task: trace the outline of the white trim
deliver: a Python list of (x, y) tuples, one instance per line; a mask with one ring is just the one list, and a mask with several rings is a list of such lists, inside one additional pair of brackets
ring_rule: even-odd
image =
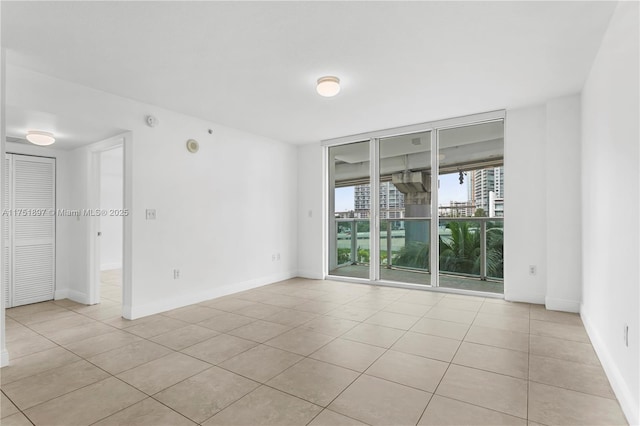
[(633, 394), (624, 378), (624, 375), (617, 366), (608, 348), (591, 322), (585, 309), (585, 305), (581, 303), (580, 310), (580, 315), (593, 347), (602, 365), (608, 379), (625, 416), (630, 425), (636, 425), (640, 424), (640, 415), (638, 403), (633, 396)]
[(4, 367), (9, 365), (9, 360), (10, 360), (8, 351), (5, 349), (3, 349), (0, 353), (0, 367)]
[[(379, 146), (380, 140), (377, 138), (371, 138), (369, 142), (370, 160), (370, 174), (369, 178), (370, 184), (370, 196), (369, 227), (370, 233), (369, 246), (370, 260), (369, 275), (370, 279), (377, 281), (380, 279), (380, 225), (380, 181), (379, 158)], [(357, 220), (355, 225), (356, 231), (355, 237), (357, 242)]]
[(318, 280), (322, 280), (325, 278), (323, 273), (321, 272), (312, 271), (304, 270), (298, 270), (297, 273), (297, 277), (302, 278)]
[(135, 319), (198, 303), (224, 296), (255, 288), (296, 277), (296, 271), (290, 271), (285, 273), (272, 275), (267, 277), (263, 277), (238, 283), (231, 284), (195, 293), (186, 294), (181, 297), (158, 301), (141, 305), (132, 306), (128, 305), (123, 305), (123, 315), (128, 319)]
[(70, 289), (68, 295), (68, 299), (81, 304), (90, 305), (90, 301), (89, 296), (85, 293)]
[(545, 299), (545, 306), (547, 310), (569, 312), (576, 313), (580, 313), (580, 302), (578, 301), (564, 299), (552, 298), (547, 296)]
[[(87, 146), (89, 153), (89, 159), (91, 163), (90, 172), (89, 192), (92, 204), (98, 206), (100, 205), (100, 166), (102, 153), (119, 147), (123, 148), (123, 209), (131, 211), (131, 199), (130, 162), (132, 136), (131, 132), (127, 132)], [(100, 262), (100, 244), (98, 243), (99, 217), (91, 217), (89, 236), (89, 275), (88, 300), (82, 303), (92, 304), (100, 303), (100, 272), (103, 268)], [(123, 217), (123, 242), (122, 263), (111, 269), (122, 268), (123, 305), (130, 305), (131, 295), (131, 272), (129, 266), (131, 262), (129, 258), (131, 254), (131, 230), (132, 214)]]
[(505, 282), (505, 292), (504, 297), (505, 301), (514, 302), (518, 302), (545, 305), (545, 294), (538, 294), (522, 292), (514, 293), (516, 292), (509, 292), (506, 285), (506, 279)]
[(64, 289), (56, 290), (54, 296), (54, 300), (68, 299), (76, 302), (81, 304), (90, 305), (89, 298), (86, 293), (84, 293), (71, 289)]
[(429, 218), (429, 247), (430, 285), (435, 288), (439, 287), (439, 278), (440, 274), (439, 261), (440, 250), (439, 225), (439, 136), (439, 129), (434, 129), (430, 131), (430, 157), (429, 162), (431, 167), (429, 171), (430, 177), (430, 196), (429, 207), (430, 211)]
[(54, 300), (68, 299), (81, 304), (90, 305), (89, 301), (89, 297), (84, 293), (71, 289), (65, 289), (56, 290), (54, 294)]
[(320, 141), (322, 146), (330, 146), (367, 141), (373, 138), (380, 138), (396, 136), (427, 131), (438, 128), (440, 129), (452, 127), (465, 126), (490, 121), (504, 119), (506, 114), (504, 109), (493, 111), (446, 119), (427, 122), (411, 125), (363, 133)]
[(69, 297), (70, 290), (68, 289), (56, 289), (54, 293), (54, 300), (68, 299)]

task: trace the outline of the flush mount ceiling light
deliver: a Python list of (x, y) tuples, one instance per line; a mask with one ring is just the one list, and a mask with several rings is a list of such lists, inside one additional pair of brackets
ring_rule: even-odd
[(332, 76), (326, 76), (318, 79), (316, 89), (318, 94), (324, 97), (332, 97), (336, 95), (340, 92), (340, 81), (338, 77)]
[(52, 133), (40, 131), (28, 131), (26, 136), (26, 140), (36, 145), (45, 146), (53, 144), (56, 141)]

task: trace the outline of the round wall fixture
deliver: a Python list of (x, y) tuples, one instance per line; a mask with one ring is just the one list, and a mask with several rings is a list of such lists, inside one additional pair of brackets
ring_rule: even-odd
[(186, 143), (187, 150), (191, 153), (195, 153), (198, 152), (199, 148), (199, 144), (196, 140), (192, 139), (189, 139)]

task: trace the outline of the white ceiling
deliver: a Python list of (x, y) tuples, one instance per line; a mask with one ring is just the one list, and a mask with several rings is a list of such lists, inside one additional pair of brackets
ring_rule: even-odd
[[(81, 120), (77, 118), (41, 111), (24, 109), (9, 105), (5, 110), (6, 130), (7, 137), (24, 138), (29, 130), (45, 130), (54, 134), (56, 141), (50, 148), (69, 150), (91, 143), (101, 141), (125, 132), (125, 130), (116, 128), (105, 124), (101, 121), (90, 122)], [(23, 139), (23, 143), (30, 143)]]
[[(215, 122), (292, 143), (305, 143), (368, 131), (498, 109), (530, 105), (557, 96), (580, 92), (616, 3), (587, 1), (555, 2), (85, 2), (2, 2), (2, 43), (7, 49), (7, 63)], [(342, 92), (334, 98), (322, 98), (315, 93), (315, 79), (324, 75), (337, 75), (342, 81)]]

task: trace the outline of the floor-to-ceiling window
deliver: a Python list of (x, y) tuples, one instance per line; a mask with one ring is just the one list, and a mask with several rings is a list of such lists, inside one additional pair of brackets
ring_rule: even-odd
[(380, 267), (379, 279), (383, 280), (431, 285), (431, 274), (429, 254), (430, 247), (431, 205), (431, 131), (427, 131), (379, 139), (379, 179)]
[(329, 198), (330, 202), (329, 241), (329, 273), (333, 275), (368, 279), (370, 275), (371, 255), (371, 205), (372, 201), (370, 171), (370, 141), (363, 141), (329, 148)]
[(463, 290), (503, 293), (504, 149), (503, 112), (496, 112), (390, 130), (327, 142), (329, 215), (328, 228), (328, 275), (382, 282), (445, 287)]
[(504, 133), (503, 120), (438, 130), (438, 237), (439, 286), (452, 288), (499, 293), (503, 293), (503, 233), (504, 197)]

